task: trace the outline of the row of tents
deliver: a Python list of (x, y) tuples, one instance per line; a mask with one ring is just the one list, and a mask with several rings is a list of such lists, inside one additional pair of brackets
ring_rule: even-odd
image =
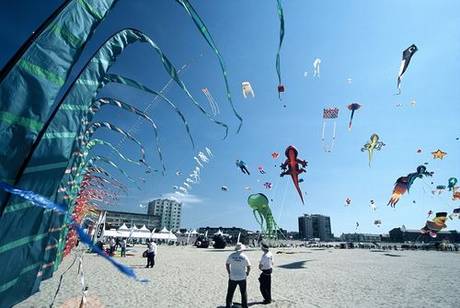
[(184, 233), (178, 231), (174, 234), (171, 230), (167, 230), (165, 227), (158, 232), (154, 232), (157, 230), (150, 231), (144, 224), (141, 228), (137, 228), (135, 225), (131, 228), (128, 228), (125, 223), (117, 229), (104, 230), (103, 237), (126, 238), (147, 239), (151, 239), (173, 241), (177, 241), (177, 236), (198, 236), (198, 232), (196, 230), (188, 231)]

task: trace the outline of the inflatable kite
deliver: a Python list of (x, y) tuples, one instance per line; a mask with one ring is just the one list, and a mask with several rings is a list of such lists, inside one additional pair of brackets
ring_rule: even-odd
[(455, 201), (460, 200), (460, 191), (458, 191), (459, 189), (459, 187), (455, 186), (457, 187), (454, 187), (452, 194), (452, 200)]
[(380, 151), (385, 144), (383, 142), (379, 141), (379, 136), (375, 133), (371, 135), (370, 139), (361, 149), (362, 152), (367, 151), (368, 151), (369, 165), (370, 168), (373, 155), (374, 150)]
[(298, 158), (298, 152), (295, 147), (291, 145), (285, 150), (285, 154), (287, 158), (285, 162), (280, 166), (283, 172), (279, 175), (282, 177), (286, 175), (291, 175), (292, 180), (295, 187), (300, 197), (303, 204), (304, 204), (303, 196), (300, 188), (299, 183), (303, 181), (302, 179), (299, 179), (299, 175), (307, 171), (305, 168), (307, 166), (307, 162)]
[(381, 220), (374, 220), (374, 225), (377, 225), (375, 226), (380, 227), (381, 223), (382, 224)]
[(346, 198), (345, 202), (345, 206), (349, 206), (351, 204), (352, 200), (350, 198)]
[(453, 191), (455, 186), (457, 183), (458, 182), (457, 178), (453, 177), (452, 177), (448, 179), (448, 186), (447, 186), (449, 191)]
[(213, 115), (214, 116), (218, 115), (220, 112), (218, 103), (215, 100), (209, 91), (208, 88), (203, 88), (202, 91), (206, 97), (207, 99)]
[(277, 10), (280, 22), (279, 44), (276, 56), (276, 68), (278, 79), (278, 88), (277, 86), (278, 91), (279, 99), (281, 99), (281, 95), (285, 90), (284, 86), (282, 83), (281, 74), (280, 53), (284, 37), (284, 31), (285, 33), (284, 24), (284, 17), (283, 8), (281, 2), (281, 0), (277, 0)]
[(248, 81), (244, 81), (246, 82), (242, 82), (242, 90), (244, 98), (247, 98), (251, 94), (254, 99), (255, 95), (251, 85)]
[(349, 125), (348, 127), (350, 131), (352, 128), (352, 123), (355, 111), (361, 108), (362, 106), (358, 103), (353, 103), (347, 106), (349, 107), (347, 107), (351, 112), (349, 123)]
[[(336, 132), (336, 119), (338, 118), (339, 110), (340, 109), (333, 107), (335, 108), (327, 108), (323, 109), (323, 121), (321, 139), (322, 144), (325, 152), (330, 152), (333, 150), (335, 142)], [(325, 139), (325, 131), (327, 123), (327, 122), (331, 122), (329, 121), (333, 121), (333, 125), (332, 136), (330, 144), (326, 144)]]
[(432, 238), (436, 238), (438, 233), (439, 232), (443, 229), (448, 227), (445, 223), (447, 219), (447, 213), (445, 212), (437, 212), (435, 218), (434, 217), (432, 221), (427, 221), (425, 225), (421, 230), (422, 235), (423, 234), (429, 234)]
[(274, 152), (271, 154), (273, 159), (277, 159), (279, 157), (279, 153), (275, 152)]
[(433, 155), (433, 159), (440, 159), (442, 160), (447, 154), (447, 153), (442, 151), (442, 150), (439, 149), (431, 153)]
[(253, 194), (249, 196), (247, 202), (249, 206), (253, 209), (253, 214), (255, 218), (261, 229), (261, 233), (271, 238), (276, 237), (276, 233), (278, 229), (278, 227), (272, 214), (271, 210), (269, 206), (269, 200), (265, 195), (261, 193), (256, 193), (258, 194)]
[(432, 176), (434, 172), (428, 172), (425, 166), (421, 165), (417, 167), (416, 172), (408, 174), (407, 176), (404, 176), (397, 179), (392, 195), (387, 205), (394, 207), (398, 202), (400, 198), (406, 191), (409, 192), (412, 185), (417, 178), (422, 178), (425, 176)]
[(239, 167), (242, 172), (248, 175), (250, 175), (250, 173), (244, 161), (240, 160), (236, 160), (236, 166)]
[(401, 88), (400, 86), (402, 77), (406, 71), (408, 67), (412, 57), (418, 49), (413, 43), (412, 45), (403, 51), (402, 59), (397, 79), (397, 88), (398, 92), (397, 95), (401, 94)]

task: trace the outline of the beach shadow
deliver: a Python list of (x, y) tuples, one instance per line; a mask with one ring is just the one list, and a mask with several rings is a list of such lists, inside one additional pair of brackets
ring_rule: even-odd
[(383, 254), (383, 255), (391, 257), (403, 257), (400, 255), (393, 254), (385, 253), (387, 254)]
[(276, 254), (285, 254), (289, 255), (296, 254), (302, 254), (313, 253), (308, 251), (304, 252), (299, 252), (285, 251), (287, 252), (283, 251), (276, 251)]
[[(259, 302), (252, 302), (248, 303), (248, 307), (256, 305), (263, 305), (263, 302), (261, 301)], [(232, 306), (230, 307), (235, 308), (240, 308), (243, 306), (239, 303), (234, 302)], [(226, 306), (218, 306), (215, 308), (226, 308)]]
[(300, 261), (286, 264), (278, 266), (279, 268), (290, 269), (298, 269), (307, 268), (304, 266), (306, 262), (311, 262), (315, 260), (303, 260), (305, 261)]
[(385, 252), (385, 250), (380, 250), (376, 249), (378, 250), (370, 250), (370, 252)]

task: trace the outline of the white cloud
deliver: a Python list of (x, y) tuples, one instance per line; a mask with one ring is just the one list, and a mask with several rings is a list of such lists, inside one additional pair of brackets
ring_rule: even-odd
[(203, 202), (204, 200), (198, 196), (193, 194), (181, 194), (181, 195), (174, 193), (166, 193), (168, 194), (164, 194), (160, 197), (164, 198), (168, 198), (171, 199), (176, 200), (181, 203), (185, 205), (190, 204), (198, 204)]

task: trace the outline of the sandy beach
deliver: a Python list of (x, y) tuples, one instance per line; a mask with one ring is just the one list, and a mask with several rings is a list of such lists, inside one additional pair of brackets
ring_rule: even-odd
[[(271, 249), (276, 259), (272, 283), (274, 303), (265, 307), (460, 307), (458, 288), (460, 284), (460, 254), (451, 252), (423, 251), (374, 251), (357, 249), (349, 250), (313, 248), (280, 249)], [(100, 257), (90, 254), (84, 254), (84, 270), (88, 288), (88, 307), (224, 307), (227, 283), (227, 276), (224, 263), (231, 250), (199, 249), (192, 247), (182, 247), (160, 246), (155, 267), (151, 269), (144, 268), (146, 261), (141, 256), (144, 246), (136, 246), (129, 251), (135, 255), (123, 259), (123, 262), (133, 267), (141, 278), (147, 278), (151, 282), (141, 283), (129, 279)], [(49, 307), (59, 282), (60, 275), (72, 262), (74, 258), (73, 254), (65, 259), (53, 278), (41, 284), (41, 291), (14, 307)], [(55, 307), (77, 307), (80, 299), (80, 281), (77, 275), (77, 263), (64, 276), (60, 292), (56, 299)], [(258, 286), (259, 273), (257, 266), (261, 253), (258, 249), (245, 251), (253, 265), (248, 281), (248, 304), (253, 307), (264, 307)], [(237, 289), (234, 299), (236, 303), (240, 302), (240, 296)]]

